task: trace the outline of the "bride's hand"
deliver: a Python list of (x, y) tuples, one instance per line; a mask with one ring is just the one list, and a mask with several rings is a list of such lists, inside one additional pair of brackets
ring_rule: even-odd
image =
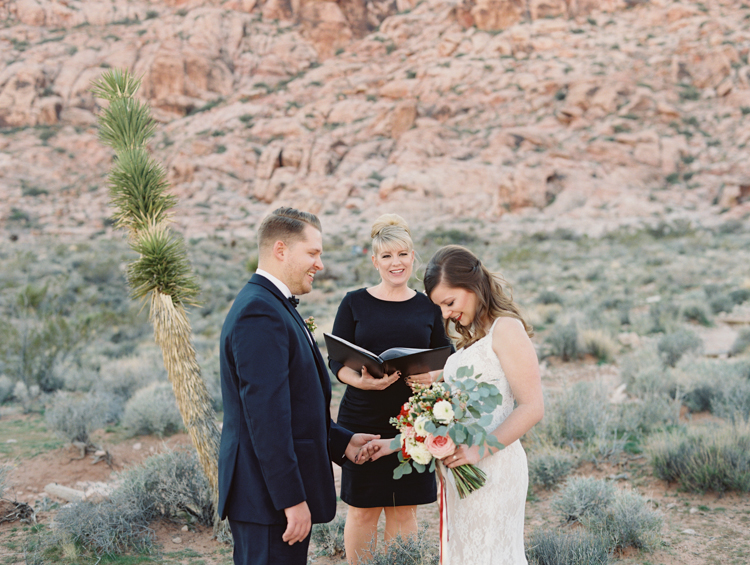
[(399, 448), (391, 446), (394, 441), (391, 437), (391, 439), (378, 439), (372, 440), (364, 447), (371, 447), (375, 449), (369, 449), (373, 452), (368, 461), (375, 461), (381, 457), (389, 455), (399, 450)]
[(467, 447), (466, 445), (459, 445), (452, 455), (450, 455), (442, 459), (443, 464), (449, 468), (452, 468), (467, 464), (476, 464), (480, 461), (479, 448), (478, 446)]
[(381, 378), (376, 378), (371, 375), (364, 366), (362, 368), (359, 388), (363, 390), (384, 390), (397, 381), (400, 377), (401, 373), (397, 371), (389, 375), (385, 375)]

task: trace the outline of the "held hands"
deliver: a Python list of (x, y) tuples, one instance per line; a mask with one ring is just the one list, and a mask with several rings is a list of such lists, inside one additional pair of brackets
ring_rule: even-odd
[(311, 513), (305, 500), (295, 506), (283, 509), (287, 519), (287, 528), (282, 536), (282, 540), (290, 545), (304, 540), (308, 535), (311, 529)]
[(369, 448), (374, 451), (368, 460), (374, 461), (380, 458), (391, 454), (399, 450), (399, 447), (391, 447), (395, 440), (391, 439), (373, 439), (363, 449)]
[(356, 464), (361, 464), (372, 459), (380, 448), (378, 444), (373, 443), (374, 440), (379, 440), (380, 436), (371, 434), (358, 433), (353, 435), (345, 451), (345, 455), (348, 459)]
[[(468, 447), (465, 445), (459, 445), (456, 449), (453, 454), (441, 459), (442, 463), (449, 468), (453, 468), (467, 464), (477, 464), (482, 459), (479, 454), (479, 446)], [(485, 455), (489, 454), (489, 448), (485, 446)]]
[(363, 390), (384, 390), (397, 381), (402, 374), (398, 371), (395, 372), (390, 375), (385, 375), (381, 378), (376, 378), (371, 375), (363, 365), (359, 384), (360, 384), (359, 388)]

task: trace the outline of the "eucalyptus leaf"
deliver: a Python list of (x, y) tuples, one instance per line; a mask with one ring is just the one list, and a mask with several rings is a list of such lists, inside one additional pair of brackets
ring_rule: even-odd
[(398, 434), (391, 442), (389, 447), (392, 449), (399, 449), (400, 451), (401, 445), (401, 434)]
[(426, 466), (418, 463), (416, 461), (412, 461), (412, 465), (417, 472), (422, 473), (426, 470)]
[(431, 420), (426, 423), (424, 427), (427, 432), (431, 434), (434, 434), (437, 428), (437, 427), (434, 422), (433, 423)]

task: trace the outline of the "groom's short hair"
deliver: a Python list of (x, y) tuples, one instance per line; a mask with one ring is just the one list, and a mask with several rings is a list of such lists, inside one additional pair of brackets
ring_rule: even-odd
[(311, 213), (302, 211), (289, 207), (279, 207), (263, 220), (258, 230), (258, 245), (261, 250), (269, 246), (273, 246), (275, 242), (280, 240), (289, 245), (302, 239), (305, 226), (309, 225), (322, 232), (321, 223), (317, 216)]

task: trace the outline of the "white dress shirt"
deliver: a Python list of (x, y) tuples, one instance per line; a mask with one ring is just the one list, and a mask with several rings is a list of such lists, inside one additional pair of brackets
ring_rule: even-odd
[[(259, 268), (256, 269), (256, 273), (266, 278), (276, 286), (282, 293), (287, 299), (293, 296), (290, 290), (287, 285), (277, 278), (266, 271)], [(311, 333), (308, 329), (307, 333), (309, 342), (314, 345)]]

